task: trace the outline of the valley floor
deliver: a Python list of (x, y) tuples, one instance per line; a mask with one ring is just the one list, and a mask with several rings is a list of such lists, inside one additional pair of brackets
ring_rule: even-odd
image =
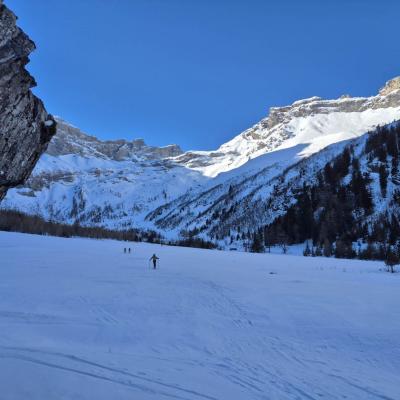
[[(392, 275), (381, 271), (382, 263), (279, 255), (213, 251), (132, 243), (133, 254), (123, 254), (124, 242), (68, 239), (0, 232), (0, 396), (1, 400), (85, 399), (138, 399), (237, 400), (264, 399), (288, 400), (301, 399), (400, 399), (400, 274)], [(160, 270), (148, 269), (148, 259), (154, 252), (161, 258)]]

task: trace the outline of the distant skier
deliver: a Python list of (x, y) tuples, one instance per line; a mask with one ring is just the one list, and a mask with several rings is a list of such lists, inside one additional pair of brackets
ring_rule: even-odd
[(153, 256), (148, 260), (153, 262), (153, 269), (156, 269), (157, 264), (157, 260), (159, 260), (159, 259), (154, 253)]
[(127, 249), (125, 248), (124, 248), (124, 252), (125, 254)]
[(128, 248), (128, 253), (131, 253), (131, 248)]

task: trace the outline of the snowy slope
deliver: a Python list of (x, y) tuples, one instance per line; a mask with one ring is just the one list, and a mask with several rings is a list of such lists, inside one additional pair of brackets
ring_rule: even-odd
[[(177, 157), (177, 160), (184, 160), (183, 164), (201, 172), (207, 176), (215, 177), (222, 172), (228, 171), (240, 167), (250, 160), (266, 153), (295, 146), (301, 144), (309, 145), (299, 155), (304, 157), (317, 152), (328, 145), (343, 140), (354, 138), (379, 125), (384, 125), (400, 118), (400, 106), (387, 108), (373, 109), (366, 109), (365, 111), (349, 112), (335, 110), (331, 110), (327, 113), (308, 114), (300, 117), (285, 116), (288, 120), (271, 128), (264, 128), (263, 121), (236, 137), (231, 141), (223, 145), (214, 152), (189, 152)], [(193, 157), (192, 161), (189, 156)]]
[[(221, 183), (216, 184), (204, 191), (184, 195), (150, 213), (148, 217), (164, 232), (172, 237), (184, 233), (215, 241), (222, 248), (235, 247), (239, 249), (246, 248), (252, 240), (244, 239), (243, 234), (252, 233), (272, 223), (276, 218), (285, 214), (296, 201), (300, 193), (306, 194), (313, 186), (321, 194), (312, 198), (315, 205), (317, 197), (325, 198), (328, 188), (317, 179), (328, 163), (332, 164), (336, 157), (342, 156), (345, 148), (350, 149), (349, 168), (343, 177), (338, 178), (337, 187), (332, 191), (332, 195), (342, 187), (352, 193), (352, 178), (355, 171), (352, 161), (356, 161), (360, 174), (367, 178), (366, 189), (371, 199), (371, 209), (361, 212), (354, 197), (348, 194), (346, 202), (353, 210), (354, 223), (367, 224), (371, 234), (373, 224), (384, 215), (391, 214), (398, 216), (400, 212), (399, 203), (400, 184), (398, 160), (389, 154), (387, 149), (389, 141), (386, 129), (380, 128), (354, 139), (335, 143), (308, 157), (301, 159), (295, 164), (289, 162), (290, 158), (303, 151), (299, 146), (272, 152), (251, 161), (241, 168), (251, 171), (248, 175), (244, 174), (233, 176)], [(387, 187), (384, 194), (381, 189), (381, 175), (379, 171), (383, 165), (387, 174)], [(368, 233), (353, 239), (368, 241)], [(251, 168), (252, 164), (264, 164), (263, 169)], [(315, 217), (323, 210), (314, 208)], [(393, 128), (400, 126), (398, 122), (387, 126)], [(319, 230), (316, 218), (314, 233)], [(374, 138), (373, 145), (365, 145)], [(298, 242), (311, 238), (306, 236)], [(353, 224), (353, 236), (356, 229)]]
[(346, 96), (336, 100), (326, 100), (316, 97), (295, 102), (289, 106), (271, 109), (269, 116), (212, 152), (196, 151), (182, 152), (178, 146), (173, 145), (162, 148), (147, 146), (140, 138), (132, 141), (120, 140), (103, 142), (82, 132), (61, 120), (58, 125), (58, 131), (49, 148), (48, 153), (40, 161), (26, 187), (11, 190), (0, 207), (8, 209), (16, 209), (61, 222), (73, 223), (77, 221), (83, 225), (100, 225), (116, 229), (135, 227), (153, 228), (156, 221), (158, 229), (168, 228), (165, 235), (176, 237), (181, 230), (188, 228), (186, 219), (183, 227), (178, 220), (158, 224), (159, 216), (164, 216), (168, 209), (201, 199), (201, 203), (189, 211), (191, 219), (210, 208), (230, 187), (245, 184), (245, 189), (238, 195), (244, 198), (261, 185), (266, 186), (266, 191), (272, 190), (271, 180), (279, 177), (285, 169), (308, 157), (333, 143), (337, 143), (357, 137), (378, 125), (389, 123), (400, 118), (400, 78), (387, 83), (377, 96), (366, 98), (351, 98)]
[(15, 189), (1, 204), (2, 208), (15, 208), (31, 214), (38, 214), (47, 219), (69, 223), (80, 222), (84, 225), (102, 225), (120, 229), (134, 227), (137, 221), (143, 222), (145, 216), (156, 207), (183, 193), (208, 179), (200, 173), (170, 161), (170, 157), (182, 151), (176, 146), (168, 146), (164, 148), (149, 147), (140, 139), (129, 142), (123, 140), (104, 142), (83, 133), (76, 128), (58, 119), (58, 131), (47, 152), (40, 160), (28, 182), (27, 187)]
[[(231, 245), (231, 237), (235, 237), (239, 233), (251, 231), (270, 222), (286, 210), (284, 205), (294, 200), (293, 193), (305, 182), (312, 182), (317, 174), (325, 164), (341, 153), (349, 141), (342, 141), (331, 145), (317, 153), (303, 159), (297, 155), (303, 152), (307, 145), (301, 145), (269, 153), (252, 160), (239, 169), (245, 169), (245, 174), (236, 174), (226, 173), (229, 178), (220, 183), (216, 177), (216, 184), (204, 191), (195, 191), (181, 196), (171, 202), (159, 207), (147, 216), (167, 236), (174, 237), (184, 231), (199, 231), (200, 236), (217, 240), (220, 246), (226, 248)], [(365, 140), (363, 136), (358, 139), (361, 145)], [(250, 168), (254, 163), (256, 168)]]
[[(277, 399), (281, 400), (326, 399), (394, 400), (400, 398), (400, 310), (394, 306), (398, 298), (399, 277), (382, 271), (380, 263), (276, 255), (223, 252), (133, 243), (133, 255), (123, 254), (121, 242), (53, 238), (0, 232), (0, 251), (2, 255), (0, 282), (2, 297), (0, 312), (0, 386), (2, 399), (55, 399), (108, 400), (147, 399), (226, 400)], [(161, 257), (161, 269), (154, 271), (147, 268), (149, 256), (155, 252)]]

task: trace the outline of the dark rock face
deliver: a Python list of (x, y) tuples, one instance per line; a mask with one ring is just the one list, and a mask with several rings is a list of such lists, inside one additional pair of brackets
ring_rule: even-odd
[(45, 151), (50, 140), (56, 130), (56, 124), (51, 115), (47, 114), (42, 102), (29, 90), (36, 85), (34, 80), (26, 70), (25, 66), (29, 61), (28, 55), (35, 49), (35, 45), (23, 31), (16, 26), (16, 16), (0, 1), (0, 201), (5, 195), (8, 188), (22, 184), (30, 174), (41, 154)]

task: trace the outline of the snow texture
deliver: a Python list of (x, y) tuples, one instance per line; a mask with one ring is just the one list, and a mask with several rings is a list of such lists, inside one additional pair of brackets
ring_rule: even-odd
[[(1, 399), (74, 399), (89, 400), (148, 399), (227, 400), (274, 399), (278, 400), (331, 399), (395, 400), (400, 398), (400, 313), (398, 303), (400, 276), (384, 272), (382, 263), (301, 257), (288, 255), (238, 253), (120, 242), (57, 238), (0, 232), (1, 267), (0, 272), (0, 377)], [(154, 252), (161, 258), (159, 270), (148, 269), (148, 259)], [(123, 248), (131, 246), (132, 254), (124, 254)]]

